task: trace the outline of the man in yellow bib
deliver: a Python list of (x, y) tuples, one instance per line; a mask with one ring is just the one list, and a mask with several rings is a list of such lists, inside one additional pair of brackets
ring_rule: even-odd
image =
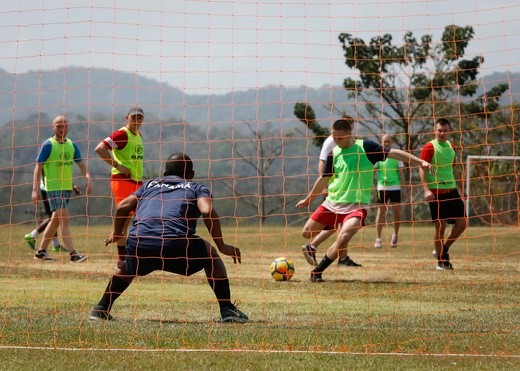
[[(144, 148), (141, 134), (139, 130), (144, 120), (144, 112), (142, 108), (135, 106), (130, 108), (126, 116), (127, 122), (125, 126), (116, 131), (99, 143), (95, 150), (102, 160), (111, 167), (111, 176), (110, 185), (116, 206), (124, 199), (137, 190), (142, 184)], [(126, 239), (124, 238), (118, 240), (117, 248), (118, 250), (118, 265), (125, 260), (124, 254), (125, 254)], [(126, 232), (131, 217), (130, 215), (126, 220), (124, 229)]]
[(40, 183), (43, 171), (45, 173), (44, 186), (49, 202), (51, 214), (50, 221), (44, 230), (39, 249), (35, 252), (34, 260), (49, 261), (55, 260), (47, 254), (46, 250), (50, 242), (54, 237), (59, 227), (63, 243), (70, 255), (70, 261), (76, 263), (84, 262), (87, 257), (76, 252), (74, 248), (69, 223), (70, 217), (68, 207), (68, 203), (73, 190), (73, 173), (74, 163), (79, 167), (86, 181), (86, 195), (91, 192), (91, 182), (87, 167), (82, 158), (81, 153), (77, 145), (67, 137), (68, 131), (68, 122), (65, 116), (59, 115), (53, 121), (52, 126), (54, 135), (43, 143), (37, 156), (33, 177), (32, 202), (37, 204), (40, 198)]

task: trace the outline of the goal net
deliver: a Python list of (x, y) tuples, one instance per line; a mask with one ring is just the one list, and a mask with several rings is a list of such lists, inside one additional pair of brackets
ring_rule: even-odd
[[(149, 351), (235, 351), (242, 356), (256, 352), (271, 352), (277, 361), (299, 353), (382, 355), (480, 357), (499, 362), (518, 358), (519, 256), (517, 246), (519, 221), (518, 166), (520, 55), (518, 44), (520, 5), (515, 1), (395, 0), (362, 1), (130, 0), (52, 0), (0, 2), (0, 223), (0, 346), (14, 357), (17, 349), (75, 349), (102, 355), (102, 350)], [(182, 152), (192, 157), (196, 181), (208, 187), (220, 217), (226, 243), (241, 248), (242, 264), (221, 253), (229, 278), (232, 298), (251, 320), (243, 326), (221, 324), (219, 306), (203, 271), (188, 277), (157, 271), (135, 280), (113, 305), (114, 322), (89, 322), (91, 310), (100, 300), (119, 258), (115, 244), (105, 246), (116, 212), (111, 189), (111, 161), (104, 161), (95, 149), (103, 142), (123, 144), (107, 137), (127, 124), (127, 113), (132, 106), (143, 108), (143, 177), (145, 181), (162, 175), (169, 155)], [(420, 157), (424, 146), (435, 138), (434, 121), (443, 117), (451, 122), (449, 140), (454, 144), (457, 182), (462, 185), (469, 226), (449, 249), (454, 271), (440, 272), (432, 254), (435, 231), (417, 167), (404, 163), (399, 224), (392, 204), (383, 213), (381, 248), (375, 248), (377, 204), (375, 186), (358, 190), (371, 197), (365, 224), (348, 243), (348, 258), (362, 266), (342, 266), (334, 262), (323, 272), (324, 284), (310, 283), (312, 267), (301, 252), (309, 240), (301, 236), (305, 223), (324, 199), (320, 196), (306, 208), (295, 207), (309, 193), (319, 176), (319, 154), (334, 121), (346, 114), (355, 120), (354, 137), (381, 143), (385, 133), (393, 136), (393, 147)], [(76, 144), (92, 178), (93, 191), (87, 195), (81, 169), (74, 165), (73, 180), (82, 193), (71, 197), (68, 207), (71, 237), (60, 235), (46, 247), (53, 262), (35, 260), (35, 252), (42, 247), (43, 230), (36, 229), (49, 216), (42, 202), (32, 203), (37, 155), (53, 133), (52, 122), (59, 114), (68, 118), (68, 137)], [(281, 256), (293, 261), (295, 274), (289, 282), (275, 282), (270, 273), (270, 263)], [(317, 246), (316, 262), (320, 263), (338, 235), (334, 234)], [(67, 245), (88, 258), (80, 263), (71, 262), (69, 254), (58, 249)], [(202, 219), (196, 233), (211, 241)], [(130, 366), (113, 365), (103, 358), (101, 369)], [(448, 243), (451, 227), (448, 223), (443, 242)], [(246, 368), (264, 368), (245, 361)], [(303, 360), (302, 367), (317, 367)]]

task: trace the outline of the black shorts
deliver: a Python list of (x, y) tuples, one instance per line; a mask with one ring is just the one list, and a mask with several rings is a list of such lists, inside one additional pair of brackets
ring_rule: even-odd
[(44, 207), (45, 211), (49, 218), (50, 216), (51, 218), (53, 210), (52, 211), (48, 200), (48, 196), (46, 191), (42, 189), (40, 189), (41, 197)]
[(399, 190), (378, 190), (377, 193), (377, 203), (385, 204), (388, 203), (401, 203), (401, 191)]
[(428, 202), (430, 209), (432, 221), (446, 221), (451, 224), (454, 223), (454, 219), (460, 219), (465, 218), (465, 207), (463, 202), (457, 190), (448, 193), (436, 195), (436, 200)]
[(154, 271), (159, 270), (165, 271), (185, 276), (189, 276), (204, 269), (211, 261), (205, 241), (196, 235), (188, 239), (183, 237), (178, 239), (158, 239), (128, 238), (126, 247), (125, 270), (128, 275), (144, 276)]

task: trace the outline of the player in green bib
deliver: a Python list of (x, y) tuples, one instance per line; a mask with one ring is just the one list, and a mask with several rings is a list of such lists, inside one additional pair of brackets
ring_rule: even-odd
[[(433, 254), (438, 258), (437, 270), (452, 270), (453, 266), (450, 261), (449, 250), (452, 245), (467, 228), (467, 220), (464, 203), (457, 189), (457, 183), (455, 175), (456, 154), (454, 145), (448, 139), (451, 129), (450, 123), (445, 117), (436, 121), (434, 128), (435, 139), (427, 143), (422, 149), (421, 158), (435, 166), (435, 176), (420, 170), (420, 175), (426, 200), (429, 204), (432, 221), (435, 226), (434, 244), (435, 248)], [(445, 240), (445, 231), (448, 224), (453, 224), (450, 234)], [(464, 188), (463, 178), (459, 176), (460, 182), (459, 187), (462, 193)]]
[[(403, 162), (392, 158), (387, 158), (384, 162), (379, 162), (374, 166), (377, 170), (377, 203), (378, 205), (376, 219), (376, 231), (377, 235), (373, 246), (377, 248), (382, 248), (382, 233), (383, 227), (387, 222), (388, 206), (391, 202), (393, 214), (393, 233), (390, 242), (391, 247), (397, 247), (399, 230), (400, 228), (402, 192), (401, 186), (405, 184), (404, 174), (403, 170), (404, 166)], [(382, 145), (388, 148), (392, 148), (392, 139), (391, 135), (386, 134), (382, 136)]]
[(79, 149), (75, 143), (66, 137), (68, 132), (68, 120), (63, 116), (57, 116), (52, 123), (54, 135), (43, 143), (38, 154), (33, 175), (32, 201), (37, 204), (40, 197), (39, 189), (42, 174), (42, 170), (45, 174), (44, 187), (47, 194), (51, 212), (51, 219), (44, 231), (40, 246), (34, 256), (34, 260), (54, 260), (45, 251), (59, 228), (61, 229), (61, 237), (64, 245), (70, 255), (70, 260), (77, 263), (84, 261), (87, 257), (76, 252), (74, 248), (69, 225), (70, 218), (68, 204), (73, 188), (73, 168), (74, 162), (79, 167), (86, 181), (86, 193), (89, 194), (91, 190), (90, 176)]
[(378, 161), (384, 161), (388, 157), (418, 165), (427, 169), (431, 169), (432, 165), (412, 155), (401, 150), (386, 148), (375, 142), (368, 140), (355, 139), (352, 134), (354, 119), (347, 116), (334, 122), (332, 129), (332, 134), (335, 144), (332, 155), (328, 158), (326, 168), (322, 175), (318, 178), (307, 197), (296, 204), (297, 208), (304, 208), (309, 206), (315, 198), (319, 196), (324, 188), (328, 186), (328, 196), (307, 221), (302, 231), (302, 237), (311, 239), (327, 227), (338, 229), (336, 239), (321, 261), (311, 272), (311, 282), (323, 282), (322, 273), (339, 256), (347, 253), (349, 241), (365, 223), (370, 201), (373, 184), (374, 166)]

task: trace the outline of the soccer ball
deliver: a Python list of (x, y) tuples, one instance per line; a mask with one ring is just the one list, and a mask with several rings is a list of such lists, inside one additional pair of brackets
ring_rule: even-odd
[(295, 271), (293, 261), (284, 257), (279, 257), (272, 262), (270, 266), (270, 271), (273, 278), (277, 281), (286, 281), (290, 280), (293, 275)]

